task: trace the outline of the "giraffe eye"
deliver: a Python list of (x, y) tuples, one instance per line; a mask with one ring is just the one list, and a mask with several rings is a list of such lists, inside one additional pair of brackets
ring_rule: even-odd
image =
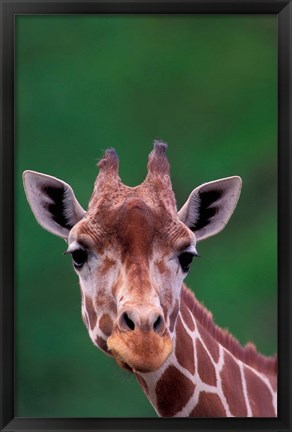
[(183, 271), (183, 272), (187, 273), (188, 272), (193, 259), (195, 255), (194, 253), (190, 252), (184, 252), (180, 254), (178, 258), (180, 264)]
[(88, 256), (87, 252), (83, 249), (77, 249), (72, 252), (72, 254), (73, 264), (76, 269), (81, 269), (84, 264), (87, 260)]

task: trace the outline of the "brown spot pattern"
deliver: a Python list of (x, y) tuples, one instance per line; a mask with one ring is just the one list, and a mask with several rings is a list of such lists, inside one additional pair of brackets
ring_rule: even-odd
[(97, 308), (99, 308), (110, 309), (115, 315), (117, 312), (117, 308), (116, 303), (113, 297), (108, 295), (101, 291), (99, 291), (95, 298), (95, 304)]
[(117, 306), (115, 301), (111, 299), (108, 302), (109, 309), (116, 315), (117, 313)]
[(103, 261), (102, 269), (101, 270), (101, 274), (103, 275), (107, 273), (113, 266), (115, 263), (116, 262), (111, 259), (107, 257), (105, 257)]
[(108, 354), (110, 354), (110, 353), (107, 346), (107, 342), (102, 338), (98, 336), (97, 336), (95, 340), (95, 342), (98, 346), (100, 348)]
[(189, 310), (183, 301), (181, 304), (180, 310), (182, 315), (183, 320), (190, 330), (193, 331), (195, 330), (195, 327), (194, 322), (192, 318), (191, 314)]
[(249, 343), (243, 348), (238, 341), (227, 331), (222, 329), (215, 324), (212, 318), (212, 314), (201, 304), (197, 300), (192, 292), (184, 285), (182, 286), (181, 301), (182, 302), (186, 303), (193, 314), (196, 318), (196, 324), (200, 323), (213, 338), (235, 356), (236, 358), (258, 370), (267, 374), (276, 375), (277, 371), (277, 356), (271, 357), (264, 356), (258, 353), (254, 345)]
[(157, 260), (156, 263), (158, 269), (161, 274), (164, 274), (167, 270), (167, 268), (163, 260), (161, 259), (162, 260)]
[(207, 384), (214, 386), (216, 386), (216, 376), (215, 369), (211, 361), (209, 356), (206, 351), (201, 342), (198, 338), (196, 341), (196, 345), (198, 362), (198, 373), (202, 381)]
[(272, 396), (268, 388), (264, 382), (250, 369), (245, 367), (244, 372), (246, 378), (247, 390), (249, 400), (253, 416), (258, 417), (271, 417), (275, 416), (275, 412), (273, 406), (272, 400)]
[[(115, 298), (117, 295), (118, 290), (120, 287), (123, 281), (122, 277), (121, 276), (120, 274), (117, 279), (113, 285), (112, 288), (112, 293)], [(121, 298), (120, 302), (122, 300)]]
[(100, 319), (99, 324), (99, 326), (101, 330), (106, 336), (110, 336), (112, 332), (113, 324), (112, 320), (108, 314), (104, 314)]
[(179, 309), (179, 302), (177, 299), (176, 302), (172, 312), (170, 315), (169, 320), (170, 318), (170, 324), (169, 328), (171, 332), (173, 332), (175, 323)]
[(168, 309), (166, 305), (165, 304), (161, 304), (163, 311), (165, 319), (166, 319), (168, 313)]
[(204, 342), (208, 351), (211, 355), (213, 359), (216, 363), (219, 361), (219, 345), (217, 341), (206, 331), (202, 325), (198, 324), (198, 328), (200, 335)]
[(146, 382), (142, 377), (141, 375), (137, 374), (136, 373), (136, 377), (140, 385), (143, 389), (146, 394), (148, 394), (149, 391), (148, 386)]
[(222, 388), (231, 412), (235, 416), (239, 416), (243, 417), (247, 416), (247, 409), (246, 405), (243, 391), (243, 387), (240, 369), (238, 364), (234, 358), (228, 353), (224, 351), (224, 366), (221, 372)]
[(207, 393), (202, 391), (199, 396), (199, 400), (195, 408), (190, 412), (190, 417), (226, 417), (226, 412), (222, 403), (218, 395), (213, 393)]
[(173, 416), (184, 407), (189, 400), (195, 389), (195, 384), (191, 381), (173, 366), (172, 365), (167, 368), (158, 382), (156, 386), (157, 402), (157, 407), (160, 415), (166, 417)]
[(268, 376), (269, 381), (271, 384), (273, 390), (276, 391), (277, 391), (277, 377), (273, 376)]
[(176, 343), (175, 354), (178, 361), (180, 365), (186, 369), (192, 374), (196, 373), (195, 372), (194, 351), (193, 342), (191, 338), (184, 328), (180, 316), (178, 316), (176, 324)]
[(93, 306), (92, 300), (88, 297), (86, 297), (86, 301), (85, 305), (89, 320), (89, 322), (91, 330), (92, 330), (95, 328), (97, 320), (97, 316)]
[(108, 301), (108, 296), (104, 294), (106, 293), (100, 292), (99, 292), (95, 299), (95, 303), (98, 308), (101, 308), (106, 306)]

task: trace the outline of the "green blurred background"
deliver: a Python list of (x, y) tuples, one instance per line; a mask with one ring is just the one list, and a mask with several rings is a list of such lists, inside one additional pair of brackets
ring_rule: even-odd
[(262, 353), (273, 354), (276, 350), (277, 322), (276, 250), (277, 116), (277, 22), (274, 16), (109, 16), (16, 16), (16, 339), (16, 416), (89, 416), (93, 417), (138, 416), (157, 416), (133, 377), (93, 346), (81, 319), (78, 280), (72, 269), (70, 257), (62, 255), (66, 243), (39, 228), (26, 201), (20, 177), (24, 169), (32, 169), (58, 177), (71, 184), (81, 204), (86, 208), (97, 172), (96, 164), (104, 149), (114, 146), (120, 156), (120, 173), (124, 183), (133, 186), (144, 180), (147, 158), (156, 137), (169, 142), (168, 155), (172, 168), (172, 180), (179, 208), (193, 188), (204, 182), (232, 175), (240, 175), (243, 180), (243, 190), (237, 209), (223, 233), (200, 244), (198, 250), (202, 258), (196, 261), (186, 281), (199, 298), (213, 313), (216, 323), (230, 330), (243, 344), (252, 339)]

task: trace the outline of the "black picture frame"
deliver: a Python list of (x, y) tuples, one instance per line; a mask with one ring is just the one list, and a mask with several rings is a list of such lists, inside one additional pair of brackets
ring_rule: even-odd
[[(291, 107), (292, 95), (291, 77), (292, 65), (292, 8), (291, 1), (268, 0), (202, 0), (179, 1), (175, 0), (123, 1), (119, 0), (63, 1), (44, 0), (40, 1), (18, 1), (0, 0), (1, 56), (1, 173), (0, 189), (1, 205), (0, 263), (1, 291), (0, 314), (0, 357), (1, 361), (0, 374), (1, 379), (0, 408), (0, 425), (2, 431), (58, 431), (69, 430), (73, 431), (132, 430), (169, 430), (237, 430), (273, 430), (290, 431), (292, 426), (290, 406), (291, 402), (291, 351), (292, 347), (290, 310), (292, 310), (291, 297), (291, 274), (289, 266), (291, 259), (291, 234), (290, 229), (291, 203), (291, 145), (292, 111)], [(275, 14), (278, 20), (278, 336), (279, 382), (278, 417), (274, 419), (257, 418), (245, 419), (238, 418), (226, 419), (182, 419), (92, 418), (20, 418), (14, 416), (14, 390), (15, 386), (14, 367), (14, 174), (14, 70), (15, 16), (23, 14), (102, 14), (122, 14)]]

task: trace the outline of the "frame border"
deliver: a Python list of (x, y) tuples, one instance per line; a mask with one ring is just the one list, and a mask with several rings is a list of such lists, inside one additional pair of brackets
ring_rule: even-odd
[[(292, 423), (290, 411), (292, 382), (291, 377), (292, 346), (291, 319), (288, 312), (292, 310), (291, 293), (291, 271), (288, 266), (291, 261), (291, 236), (290, 221), (292, 214), (291, 185), (291, 174), (292, 114), (292, 89), (291, 85), (292, 67), (292, 0), (202, 0), (141, 0), (86, 0), (57, 1), (53, 0), (19, 0), (0, 0), (0, 26), (1, 30), (0, 49), (1, 54), (0, 87), (1, 102), (0, 133), (0, 264), (0, 359), (2, 366), (0, 370), (0, 430), (4, 432), (21, 431), (95, 431), (140, 430), (147, 431), (204, 430), (209, 431), (234, 429), (238, 432), (247, 430), (282, 431), (290, 431)], [(14, 70), (15, 16), (22, 14), (60, 15), (89, 14), (275, 14), (278, 20), (278, 259), (278, 336), (279, 382), (278, 417), (274, 419), (261, 418), (243, 419), (239, 418), (221, 419), (113, 418), (23, 418), (14, 416), (15, 377), (14, 372), (14, 142), (15, 138), (14, 125)]]

